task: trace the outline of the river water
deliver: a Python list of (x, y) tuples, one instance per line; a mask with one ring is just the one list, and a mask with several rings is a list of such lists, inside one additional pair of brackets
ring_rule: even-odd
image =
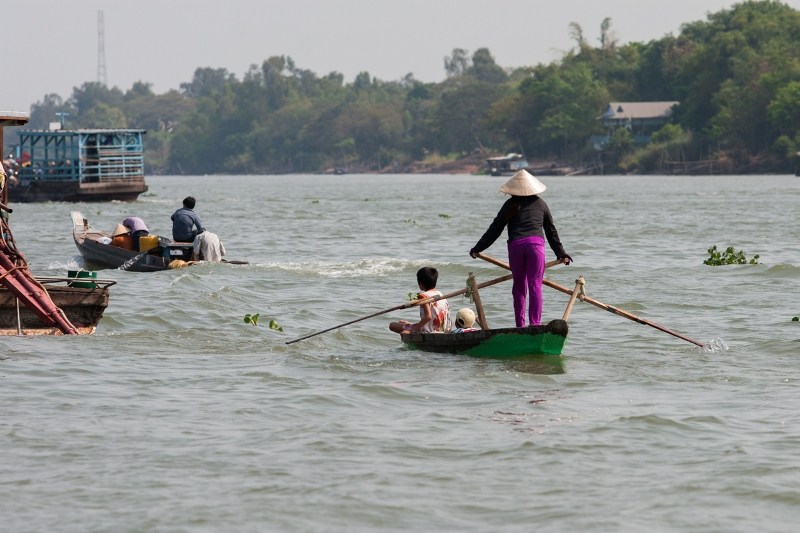
[[(10, 227), (34, 274), (52, 277), (83, 265), (71, 238), (70, 210), (81, 210), (93, 226), (110, 230), (127, 215), (140, 215), (155, 234), (170, 235), (170, 215), (190, 193), (198, 198), (196, 210), (209, 230), (222, 236), (229, 259), (248, 260), (248, 265), (202, 264), (185, 269), (148, 274), (106, 270), (97, 277), (116, 280), (108, 308), (93, 337), (0, 338), (1, 530), (10, 532), (425, 531), (656, 531), (795, 532), (800, 515), (800, 323), (791, 320), (800, 314), (800, 178), (789, 176), (705, 177), (544, 177), (546, 199), (573, 264), (548, 270), (549, 279), (569, 287), (583, 274), (588, 295), (709, 345), (707, 349), (579, 301), (572, 312), (562, 374), (540, 371), (538, 365), (409, 351), (386, 326), (391, 320), (416, 318), (416, 309), (392, 312), (294, 343), (285, 342), (403, 303), (421, 266), (435, 265), (443, 292), (461, 290), (470, 271), (482, 282), (506, 272), (467, 255), (506, 198), (496, 190), (505, 178), (457, 175), (401, 176), (343, 176), (151, 177), (149, 191), (133, 204), (16, 204)], [(480, 292), (491, 326), (513, 325), (509, 283)], [(757, 265), (704, 266), (711, 244), (760, 255)], [(569, 297), (545, 287), (544, 320), (561, 317)], [(503, 238), (486, 253), (506, 260)], [(260, 315), (258, 326), (244, 323), (245, 314)], [(454, 310), (469, 304), (459, 297), (450, 300)]]

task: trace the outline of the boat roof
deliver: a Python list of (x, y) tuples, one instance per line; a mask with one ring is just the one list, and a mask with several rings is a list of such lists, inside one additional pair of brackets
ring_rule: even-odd
[(29, 114), (25, 112), (11, 111), (0, 111), (0, 126), (20, 126), (28, 123), (29, 119)]
[(59, 135), (60, 134), (92, 134), (115, 133), (146, 133), (147, 130), (143, 129), (124, 129), (106, 128), (104, 129), (70, 129), (48, 130), (23, 130), (23, 132), (29, 134), (35, 133)]
[(499, 156), (491, 157), (487, 158), (487, 161), (494, 161), (513, 160), (517, 160), (524, 159), (523, 154), (509, 153), (504, 156)]

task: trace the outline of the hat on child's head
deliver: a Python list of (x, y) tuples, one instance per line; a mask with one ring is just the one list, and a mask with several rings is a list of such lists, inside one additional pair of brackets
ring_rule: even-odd
[(123, 225), (121, 224), (117, 224), (112, 234), (112, 237), (114, 237), (128, 233), (129, 233), (129, 229)]
[(456, 316), (455, 325), (459, 328), (471, 328), (474, 324), (475, 319), (475, 315), (473, 311), (469, 308), (462, 308), (457, 312)]
[(523, 169), (519, 171), (515, 174), (498, 189), (502, 192), (514, 196), (530, 196), (540, 194), (546, 190), (546, 186), (532, 175)]

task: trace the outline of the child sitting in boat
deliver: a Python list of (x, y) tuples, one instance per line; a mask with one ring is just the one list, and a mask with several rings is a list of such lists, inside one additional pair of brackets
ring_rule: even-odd
[(438, 270), (433, 267), (423, 267), (417, 273), (418, 285), (421, 291), (418, 295), (418, 299), (435, 298), (440, 299), (420, 305), (420, 322), (413, 323), (403, 320), (390, 323), (389, 329), (394, 332), (402, 334), (408, 334), (414, 332), (428, 333), (433, 332), (449, 332), (452, 328), (449, 311), (449, 305), (446, 299), (442, 298), (443, 294), (436, 288), (438, 277)]
[(459, 333), (477, 331), (477, 328), (473, 327), (475, 320), (475, 315), (471, 308), (462, 308), (457, 312), (454, 324), (456, 329), (453, 329), (453, 333)]

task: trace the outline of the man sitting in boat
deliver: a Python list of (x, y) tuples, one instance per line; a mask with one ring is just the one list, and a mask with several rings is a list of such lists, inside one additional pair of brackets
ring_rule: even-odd
[(133, 238), (134, 248), (137, 251), (141, 251), (139, 245), (140, 241), (140, 237), (149, 235), (149, 231), (143, 220), (138, 217), (129, 217), (124, 219), (122, 223), (131, 233), (131, 237)]
[(203, 233), (205, 229), (196, 213), (193, 211), (196, 201), (194, 197), (188, 196), (183, 201), (183, 207), (175, 211), (171, 217), (173, 224), (172, 234), (174, 242), (193, 242), (196, 236)]
[(225, 252), (224, 246), (221, 241), (218, 235), (209, 231), (203, 231), (194, 238), (192, 260), (195, 261), (204, 261), (221, 262)]
[(450, 317), (449, 305), (446, 299), (442, 298), (443, 294), (435, 288), (438, 280), (438, 270), (433, 267), (423, 267), (417, 273), (418, 287), (424, 292), (418, 293), (418, 299), (435, 298), (439, 299), (419, 306), (420, 320), (417, 324), (402, 320), (390, 323), (389, 329), (394, 332), (402, 334), (417, 332), (429, 333), (434, 332), (450, 332), (452, 328)]

